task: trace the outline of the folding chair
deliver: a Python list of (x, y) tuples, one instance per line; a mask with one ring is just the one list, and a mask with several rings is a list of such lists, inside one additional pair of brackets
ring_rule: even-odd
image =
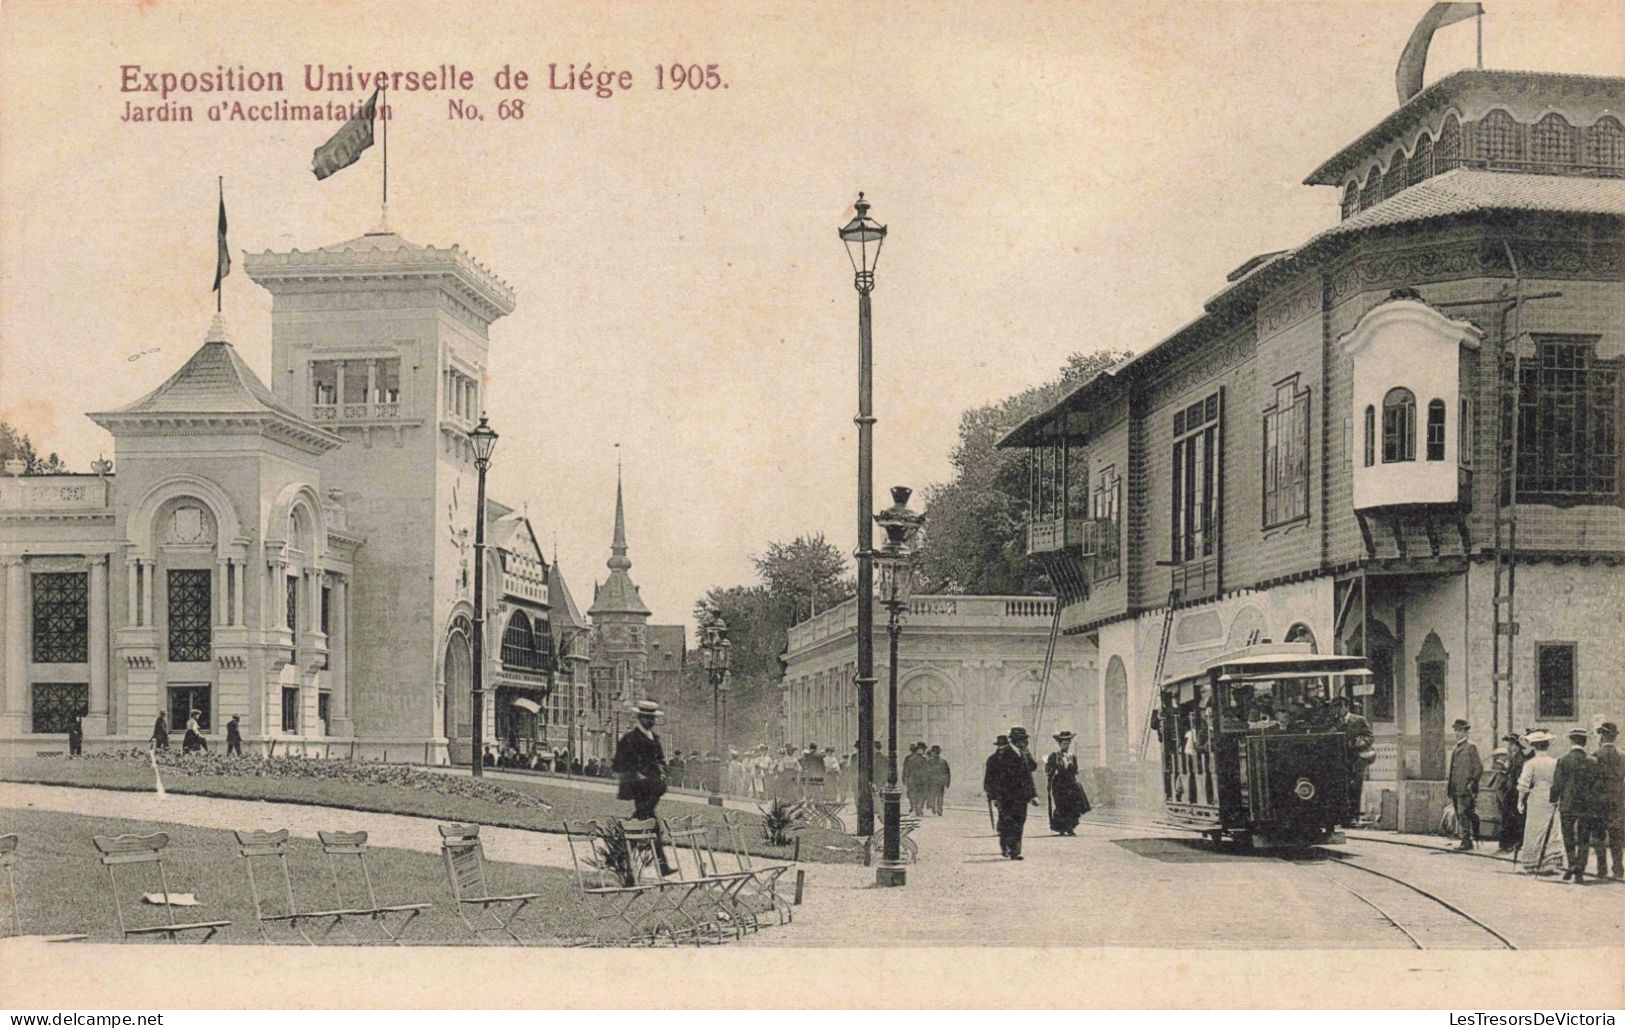
[[(455, 908), (471, 936), (483, 942), (485, 933), (501, 931), (519, 945), (526, 944), (513, 930), (512, 926), (528, 904), (541, 897), (540, 892), (497, 896), (489, 895), (485, 871), (483, 849), (479, 836), (479, 825), (439, 825), (442, 838), (442, 849)], [(466, 907), (479, 907), (478, 918), (491, 923), (478, 924), (467, 915)], [(491, 907), (511, 906), (506, 917), (499, 916)]]
[[(177, 922), (170, 901), (171, 894), (162, 855), (169, 842), (168, 834), (160, 832), (145, 836), (125, 835), (113, 837), (93, 836), (93, 843), (101, 855), (101, 862), (108, 868), (117, 917), (121, 933), (126, 941), (134, 936), (164, 934), (173, 943), (178, 943), (178, 933), (197, 930), (206, 932), (203, 941), (209, 941), (221, 928), (230, 926), (230, 921)], [(116, 867), (129, 864), (151, 864), (156, 866), (163, 905), (168, 923), (148, 926), (129, 926), (123, 912)]]
[(0, 867), (4, 868), (14, 928), (12, 934), (20, 936), (23, 932), (15, 880), (16, 850), (19, 838), (16, 834), (0, 835)]
[(720, 928), (729, 927), (737, 938), (742, 938), (745, 931), (759, 929), (754, 910), (738, 895), (753, 876), (744, 871), (723, 872), (719, 868), (709, 840), (709, 829), (699, 825), (694, 815), (664, 820), (664, 829), (674, 852), (678, 884), (699, 883), (702, 887), (697, 894), (710, 905), (711, 920)]
[[(659, 905), (658, 894), (665, 885), (658, 883), (629, 884), (600, 850), (598, 840), (602, 829), (597, 821), (565, 821), (563, 825), (573, 864), (577, 887), (589, 907), (596, 907), (598, 912), (594, 913), (594, 942), (606, 945), (606, 928), (612, 929), (624, 924), (628, 941), (646, 940), (652, 943), (659, 934), (658, 926), (651, 927), (652, 910)], [(640, 900), (656, 897), (644, 910), (637, 910)]]
[(722, 815), (726, 831), (740, 871), (751, 875), (739, 894), (742, 900), (750, 904), (757, 915), (773, 913), (781, 925), (794, 920), (791, 903), (777, 893), (777, 884), (782, 875), (791, 869), (792, 864), (756, 864), (748, 846), (746, 824), (736, 812), (723, 810)]
[[(721, 928), (714, 919), (707, 919), (692, 906), (695, 897), (708, 886), (706, 882), (684, 879), (658, 878), (663, 887), (655, 894), (655, 901), (649, 912), (650, 919), (659, 923), (675, 943), (682, 936), (692, 936), (695, 945), (702, 944), (706, 933), (714, 933), (720, 942)], [(658, 867), (661, 842), (661, 823), (655, 819), (618, 821), (618, 826), (627, 843), (634, 885), (646, 884), (644, 880), (645, 868)]]
[[(379, 905), (366, 859), (368, 834), (364, 831), (340, 832), (318, 831), (318, 837), (328, 864), (335, 902), (341, 908), (345, 903), (338, 870), (338, 857), (352, 857), (359, 866), (361, 880), (364, 885), (366, 905), (353, 913), (368, 917), (393, 944), (401, 945), (400, 938), (410, 924), (421, 912), (430, 908), (430, 903), (415, 903), (388, 905)], [(402, 913), (407, 914), (395, 930), (391, 930), (387, 916)]]
[[(899, 857), (907, 863), (918, 863), (918, 844), (912, 837), (912, 833), (921, 826), (922, 819), (918, 816), (900, 812), (900, 836)], [(884, 839), (883, 833), (877, 824), (877, 829), (866, 841), (864, 851), (864, 866), (871, 866), (875, 858), (881, 856)], [(881, 789), (875, 787), (872, 791), (874, 798), (874, 808), (878, 815), (884, 805), (884, 795)]]
[[(284, 924), (292, 928), (308, 944), (315, 945), (315, 941), (306, 933), (304, 921), (328, 921), (323, 937), (329, 936), (345, 917), (362, 911), (346, 908), (301, 912), (294, 898), (287, 860), (287, 846), (290, 834), (287, 829), (272, 831), (234, 831), (239, 855), (244, 861), (248, 874), (258, 930), (262, 938), (271, 941), (266, 929), (267, 924)], [(259, 890), (255, 869), (255, 861), (271, 862), (280, 876), (285, 904), (285, 911), (268, 913)]]

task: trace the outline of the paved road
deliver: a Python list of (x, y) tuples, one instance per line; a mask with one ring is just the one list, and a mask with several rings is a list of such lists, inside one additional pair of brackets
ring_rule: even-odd
[[(1350, 888), (1371, 897), (1430, 946), (1500, 947), (1495, 939), (1436, 903), (1395, 884), (1354, 871), (1271, 855), (1223, 853), (1187, 834), (1153, 828), (1111, 825), (1086, 818), (1073, 839), (1050, 836), (1040, 818), (1031, 819), (1022, 863), (1003, 860), (984, 811), (950, 809), (943, 818), (929, 818), (918, 833), (923, 859), (910, 867), (908, 886), (876, 889), (870, 868), (818, 867), (791, 932), (760, 933), (745, 942), (759, 946), (964, 945), (1310, 948), (1414, 948), (1415, 943)], [(1625, 935), (1625, 885), (1602, 884), (1580, 888), (1516, 875), (1507, 863), (1359, 840), (1336, 849), (1353, 860), (1417, 884), (1497, 929), (1519, 948), (1614, 945)]]

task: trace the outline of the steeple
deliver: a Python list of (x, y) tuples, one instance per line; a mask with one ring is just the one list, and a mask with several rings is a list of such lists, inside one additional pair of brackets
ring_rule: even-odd
[(633, 564), (627, 554), (621, 466), (617, 459), (617, 488), (611, 554), (606, 563), (610, 573), (605, 581), (595, 589), (594, 600), (588, 614), (596, 619), (603, 615), (629, 615), (640, 622), (650, 614), (628, 572)]
[(633, 564), (627, 556), (628, 547), (626, 543), (621, 469), (619, 459), (617, 465), (617, 489), (612, 546), (612, 555), (606, 563), (611, 572), (617, 571), (626, 572)]

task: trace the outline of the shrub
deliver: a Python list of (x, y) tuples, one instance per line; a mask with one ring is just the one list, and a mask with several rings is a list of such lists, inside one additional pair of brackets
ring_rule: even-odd
[(792, 833), (808, 826), (807, 805), (801, 802), (788, 802), (775, 796), (767, 807), (757, 806), (762, 818), (762, 828), (764, 837), (769, 844), (775, 846), (789, 846), (793, 844)]

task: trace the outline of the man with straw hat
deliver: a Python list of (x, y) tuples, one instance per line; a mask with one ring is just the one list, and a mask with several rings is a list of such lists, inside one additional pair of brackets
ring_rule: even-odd
[[(658, 802), (666, 790), (667, 769), (660, 738), (654, 729), (662, 708), (653, 700), (641, 700), (636, 705), (636, 724), (618, 740), (611, 769), (619, 776), (617, 799), (633, 801), (633, 820), (655, 820)], [(656, 847), (662, 876), (674, 873), (657, 838)]]

